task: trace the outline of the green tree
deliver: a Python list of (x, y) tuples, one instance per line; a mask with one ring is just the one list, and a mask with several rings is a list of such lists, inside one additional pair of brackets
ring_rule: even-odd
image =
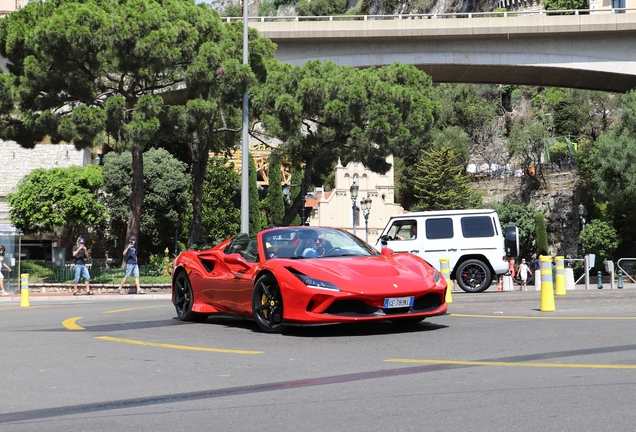
[(554, 108), (552, 121), (554, 126), (554, 134), (557, 136), (567, 136), (575, 139), (580, 135), (583, 128), (588, 119), (589, 105), (578, 100), (562, 100)]
[(436, 127), (442, 130), (452, 126), (460, 127), (474, 142), (480, 142), (482, 133), (496, 120), (499, 99), (489, 92), (490, 88), (486, 86), (479, 86), (468, 84), (439, 84), (434, 87), (439, 97), (439, 102), (441, 106), (440, 115), (436, 123)]
[(563, 10), (584, 9), (588, 9), (588, 4), (587, 0), (544, 0), (543, 5), (546, 10)]
[(200, 247), (217, 243), (235, 234), (240, 231), (240, 176), (235, 172), (233, 164), (229, 164), (226, 158), (212, 157), (209, 162), (203, 188), (206, 192), (203, 197), (202, 232)]
[(343, 14), (347, 11), (347, 0), (301, 0), (296, 4), (295, 9), (299, 16), (323, 16)]
[[(117, 3), (98, 0), (54, 0), (45, 2), (33, 2), (0, 21), (0, 53), (9, 60), (8, 67), (15, 91), (11, 93), (15, 109), (9, 116), (4, 109), (0, 130), (3, 138), (13, 139), (24, 146), (31, 147), (48, 135), (53, 142), (72, 141), (79, 149), (102, 143), (104, 131), (111, 137), (116, 151), (130, 150), (133, 156), (132, 191), (126, 236), (139, 232), (144, 196), (142, 151), (161, 140), (186, 143), (190, 151), (194, 177), (193, 220), (190, 238), (196, 238), (200, 232), (201, 188), (209, 152), (235, 145), (235, 134), (240, 128), (240, 101), (247, 85), (258, 76), (263, 79), (262, 53), (273, 56), (273, 43), (263, 40), (250, 44), (250, 66), (242, 65), (242, 23), (223, 24), (217, 13), (203, 4), (198, 5), (192, 0), (123, 0)], [(250, 31), (250, 39), (258, 39), (256, 31)]]
[[(230, 3), (221, 14), (222, 17), (242, 17), (243, 15), (243, 9), (241, 5), (240, 4)], [(260, 6), (259, 9), (260, 11)]]
[[(302, 184), (303, 172), (301, 168), (296, 167), (292, 167), (291, 179), (290, 192), (289, 196), (290, 204), (299, 201), (301, 209), (298, 213), (293, 213), (294, 217), (289, 225), (296, 226), (300, 226), (302, 222), (301, 217), (303, 213), (302, 204), (303, 206), (303, 196), (302, 192), (305, 192), (306, 190)], [(290, 214), (287, 211), (286, 214)]]
[[(144, 181), (146, 191), (143, 204), (144, 208), (138, 237), (141, 250), (145, 255), (151, 253), (162, 254), (166, 246), (174, 244), (175, 231), (183, 232), (183, 219), (184, 209), (188, 209), (190, 197), (189, 190), (189, 178), (186, 171), (187, 166), (173, 157), (165, 149), (151, 149), (144, 153)], [(129, 200), (132, 194), (132, 188), (129, 181), (133, 171), (131, 152), (119, 153), (111, 152), (104, 156), (104, 192), (101, 196), (101, 201), (108, 210), (109, 219), (108, 228), (103, 235), (104, 240), (116, 253), (122, 249), (128, 236), (126, 231)]]
[(535, 217), (533, 211), (529, 209), (527, 205), (509, 200), (504, 200), (504, 203), (492, 205), (492, 208), (496, 210), (499, 216), (502, 232), (504, 232), (506, 226), (511, 225), (518, 226), (519, 234), (520, 256), (529, 258), (535, 255), (536, 250), (534, 246), (536, 233), (535, 224)]
[[(399, 157), (415, 148), (419, 150), (427, 132), (432, 125), (436, 106), (429, 76), (410, 65), (394, 64), (388, 67), (360, 69), (336, 65), (331, 62), (309, 61), (302, 66), (282, 65), (270, 68), (267, 82), (253, 97), (256, 116), (262, 119), (266, 132), (282, 141), (281, 149), (294, 166), (304, 166), (302, 182), (306, 191), (310, 184), (322, 184), (340, 157), (343, 164), (353, 160), (359, 161), (374, 172), (384, 173), (390, 168), (385, 160), (391, 153)], [(301, 200), (297, 198), (281, 223), (286, 226), (300, 212)]]
[(601, 220), (595, 219), (586, 224), (585, 228), (580, 234), (580, 243), (585, 246), (586, 253), (591, 253), (596, 254), (596, 264), (600, 264), (605, 260), (611, 260), (619, 244), (618, 232), (608, 223)]
[(549, 256), (548, 247), (548, 240), (546, 224), (544, 216), (540, 211), (535, 214), (535, 225), (536, 247), (536, 256), (542, 256), (540, 255)]
[(193, 186), (192, 221), (188, 238), (188, 245), (201, 243), (202, 204), (204, 191), (203, 184), (210, 152), (219, 153), (235, 148), (240, 139), (240, 132), (242, 128), (242, 100), (246, 84), (255, 87), (259, 80), (264, 81), (267, 76), (264, 60), (273, 58), (275, 49), (270, 40), (258, 38), (256, 30), (249, 30), (249, 68), (242, 64), (242, 22), (234, 22), (222, 28), (223, 32), (216, 43), (207, 43), (203, 45), (193, 64), (189, 66), (184, 75), (187, 88), (185, 94), (174, 95), (175, 104), (165, 113), (166, 121), (162, 122), (165, 127), (161, 128), (163, 142), (177, 143), (187, 149), (192, 166)]
[(94, 165), (83, 167), (74, 166), (66, 168), (36, 169), (23, 178), (18, 184), (15, 192), (7, 195), (6, 199), (11, 208), (9, 215), (12, 224), (26, 234), (44, 234), (54, 232), (59, 232), (59, 228), (64, 228), (63, 243), (65, 247), (70, 248), (79, 234), (85, 230), (94, 231), (105, 222), (105, 207), (97, 201), (98, 190), (103, 186), (103, 180), (101, 167)]
[(515, 123), (512, 128), (509, 136), (508, 149), (511, 155), (519, 159), (523, 168), (535, 166), (541, 175), (541, 156), (545, 151), (549, 135), (543, 124), (535, 120), (531, 121)]
[(470, 176), (464, 173), (464, 158), (459, 155), (451, 147), (424, 151), (420, 160), (416, 167), (418, 175), (415, 180), (415, 196), (421, 200), (413, 208), (418, 211), (464, 209), (475, 208), (480, 205), (481, 199), (473, 189)]

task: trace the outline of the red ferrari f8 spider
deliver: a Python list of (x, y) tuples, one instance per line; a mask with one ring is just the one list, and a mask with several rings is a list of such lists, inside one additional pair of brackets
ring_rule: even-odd
[(414, 254), (404, 253), (395, 254), (389, 248), (380, 251), (344, 230), (324, 227), (285, 227), (265, 230), (251, 236), (239, 234), (208, 250), (183, 252), (175, 259), (172, 287), (172, 301), (181, 320), (205, 320), (210, 314), (231, 314), (253, 319), (261, 330), (268, 332), (279, 332), (286, 325), (301, 325), (390, 320), (398, 324), (415, 324), (428, 317), (446, 313), (447, 305), (445, 301), (447, 282), (433, 266)]

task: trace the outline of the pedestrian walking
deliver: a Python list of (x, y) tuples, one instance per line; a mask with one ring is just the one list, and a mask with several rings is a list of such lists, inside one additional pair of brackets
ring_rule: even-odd
[[(5, 250), (5, 249), (4, 245), (0, 245), (0, 270), (5, 267), (9, 273), (13, 270), (8, 266), (4, 260)], [(4, 276), (1, 271), (0, 272), (0, 284), (1, 294), (2, 296), (6, 296), (9, 294), (5, 291), (4, 284)]]
[(76, 244), (73, 248), (72, 254), (74, 258), (75, 269), (75, 273), (73, 293), (75, 295), (81, 295), (81, 293), (78, 289), (78, 284), (82, 276), (85, 281), (85, 295), (92, 295), (92, 293), (89, 286), (90, 276), (88, 269), (86, 265), (86, 260), (89, 256), (88, 250), (86, 247), (84, 238), (79, 237)]
[(529, 274), (532, 274), (532, 271), (526, 262), (525, 258), (523, 258), (521, 263), (519, 267), (519, 272), (521, 280), (521, 291), (527, 291), (527, 285), (526, 287), (527, 279)]
[(516, 273), (516, 269), (515, 262), (514, 258), (509, 258), (508, 260), (509, 266), (509, 270), (508, 272), (512, 278), (513, 280), (515, 277)]
[(144, 292), (140, 286), (138, 259), (138, 250), (135, 245), (136, 241), (136, 236), (131, 236), (127, 245), (122, 254), (126, 263), (125, 275), (121, 282), (118, 290), (120, 294), (127, 294), (129, 293), (128, 289), (124, 289), (123, 286), (131, 275), (134, 275), (136, 287), (136, 294), (144, 294)]

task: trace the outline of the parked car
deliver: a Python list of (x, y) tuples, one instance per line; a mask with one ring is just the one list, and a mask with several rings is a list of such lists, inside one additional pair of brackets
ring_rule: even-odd
[(487, 289), (495, 278), (506, 273), (509, 269), (507, 258), (517, 256), (519, 252), (518, 229), (514, 226), (509, 226), (502, 232), (497, 211), (489, 209), (413, 212), (391, 216), (375, 246), (380, 250), (386, 246), (396, 252), (408, 252), (419, 256), (428, 261), (439, 270), (440, 259), (445, 258), (450, 260), (450, 273), (451, 279), (457, 280), (458, 287), (467, 292), (481, 292)]
[(435, 268), (417, 255), (397, 254), (386, 248), (380, 252), (372, 246), (344, 230), (326, 227), (305, 227), (270, 228), (253, 235), (239, 234), (208, 250), (183, 252), (175, 259), (172, 288), (172, 301), (181, 320), (204, 320), (211, 314), (231, 314), (253, 319), (263, 332), (279, 332), (287, 325), (304, 325), (389, 320), (397, 324), (415, 324), (428, 317), (444, 314), (447, 310), (446, 297), (447, 282)]

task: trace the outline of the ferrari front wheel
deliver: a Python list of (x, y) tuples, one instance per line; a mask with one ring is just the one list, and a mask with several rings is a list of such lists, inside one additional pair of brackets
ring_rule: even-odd
[(252, 308), (254, 320), (260, 329), (266, 332), (270, 333), (281, 332), (284, 323), (283, 312), (283, 301), (280, 288), (274, 276), (267, 274), (258, 278), (254, 287), (252, 298)]
[(196, 321), (200, 322), (207, 320), (207, 315), (192, 312), (192, 308), (194, 299), (192, 287), (191, 283), (187, 274), (182, 271), (176, 276), (174, 284), (174, 296), (173, 301), (178, 317), (183, 321)]

